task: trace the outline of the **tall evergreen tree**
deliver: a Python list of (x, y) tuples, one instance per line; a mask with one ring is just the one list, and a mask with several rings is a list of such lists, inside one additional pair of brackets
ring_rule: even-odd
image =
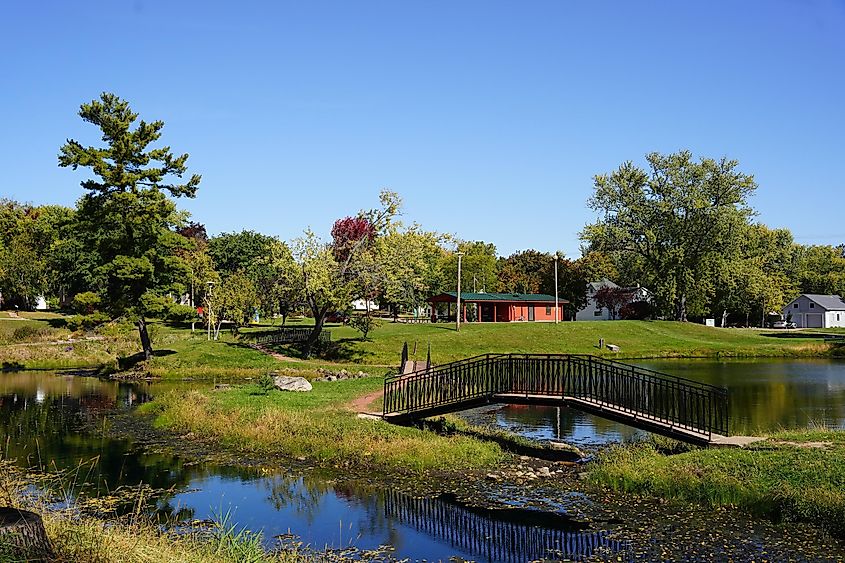
[(133, 127), (138, 117), (126, 101), (111, 93), (103, 93), (99, 99), (81, 106), (79, 114), (83, 120), (96, 126), (101, 130), (104, 147), (84, 146), (76, 140), (67, 140), (58, 157), (60, 167), (89, 168), (95, 177), (80, 182), (86, 192), (77, 205), (80, 235), (94, 252), (98, 288), (104, 295), (104, 302), (112, 314), (132, 319), (137, 325), (144, 355), (148, 359), (153, 351), (147, 328), (147, 317), (161, 311), (166, 293), (184, 289), (180, 282), (187, 274), (184, 262), (175, 252), (185, 246), (186, 239), (174, 231), (180, 221), (173, 198), (194, 197), (201, 178), (196, 173), (183, 183), (173, 180), (186, 174), (188, 153), (175, 157), (169, 147), (151, 148), (151, 144), (159, 140), (164, 125), (162, 121), (147, 122), (142, 120)]

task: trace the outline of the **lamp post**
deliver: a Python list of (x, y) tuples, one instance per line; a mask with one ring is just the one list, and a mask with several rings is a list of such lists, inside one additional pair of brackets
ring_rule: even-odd
[(555, 323), (558, 324), (560, 315), (559, 303), (558, 280), (558, 267), (559, 253), (556, 251), (554, 255), (554, 267), (555, 289)]
[(459, 250), (456, 254), (458, 259), (457, 278), (457, 300), (456, 323), (456, 331), (460, 331), (461, 313), (461, 260), (464, 253)]
[(207, 336), (207, 340), (211, 341), (211, 335), (212, 323), (213, 321), (211, 304), (212, 290), (214, 283), (213, 281), (208, 281), (207, 284), (206, 302), (208, 311), (207, 312), (207, 319), (208, 325)]

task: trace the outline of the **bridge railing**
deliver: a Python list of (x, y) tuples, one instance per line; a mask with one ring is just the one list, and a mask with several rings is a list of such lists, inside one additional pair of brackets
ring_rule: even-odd
[(389, 378), (385, 383), (384, 413), (406, 414), (477, 401), (481, 399), (494, 400), (495, 395), (515, 395), (554, 397), (579, 400), (601, 409), (635, 418), (659, 423), (710, 437), (714, 434), (728, 435), (728, 392), (722, 388), (615, 361), (588, 355), (499, 354), (479, 356), (432, 368), (427, 371)]
[(492, 396), (496, 391), (501, 375), (501, 365), (491, 361), (499, 356), (487, 354), (409, 374), (389, 377), (385, 380), (384, 393), (384, 413), (410, 413), (467, 402)]
[[(281, 344), (305, 342), (309, 337), (312, 331), (311, 327), (284, 327), (272, 332), (261, 333), (253, 337), (248, 333), (244, 333), (244, 337), (251, 343), (258, 344)], [(322, 330), (317, 341), (321, 343), (326, 343), (331, 341), (331, 332), (327, 330)]]

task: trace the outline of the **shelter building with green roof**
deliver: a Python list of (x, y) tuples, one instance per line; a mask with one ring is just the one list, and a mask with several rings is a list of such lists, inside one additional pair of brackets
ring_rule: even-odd
[[(461, 308), (462, 320), (466, 322), (469, 314), (470, 320), (476, 322), (553, 322), (557, 320), (565, 320), (565, 305), (570, 302), (561, 298), (557, 302), (557, 318), (555, 312), (555, 296), (543, 294), (502, 293), (479, 293), (461, 292)], [(430, 297), (427, 301), (431, 304), (432, 322), (454, 320), (457, 312), (457, 292), (445, 292)]]

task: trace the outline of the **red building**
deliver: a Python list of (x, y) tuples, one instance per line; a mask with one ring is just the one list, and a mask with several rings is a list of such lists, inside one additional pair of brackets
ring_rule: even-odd
[[(546, 321), (555, 321), (555, 296), (540, 294), (484, 293), (461, 293), (461, 298), (462, 320), (467, 321), (468, 317), (475, 322), (512, 322), (525, 321), (529, 322)], [(439, 320), (454, 320), (456, 311), (457, 292), (445, 292), (427, 299), (432, 307), (432, 322)], [(564, 315), (566, 300), (558, 299), (559, 320), (566, 320)], [(444, 312), (442, 304), (447, 304)], [(438, 305), (441, 310), (438, 315)]]

